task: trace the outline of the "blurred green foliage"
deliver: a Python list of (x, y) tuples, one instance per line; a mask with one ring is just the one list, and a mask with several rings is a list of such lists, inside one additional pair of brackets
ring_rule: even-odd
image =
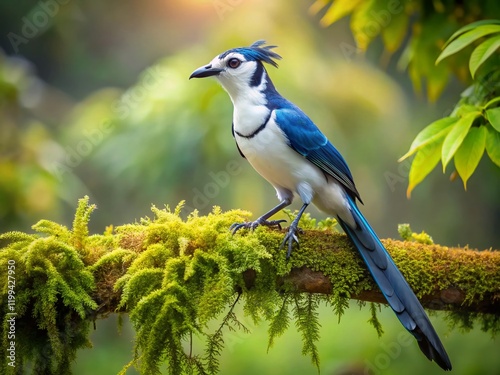
[(441, 49), (448, 37), (461, 26), (500, 14), (500, 4), (494, 0), (489, 0), (480, 2), (472, 0), (468, 1), (408, 1), (386, 0), (359, 0), (355, 1), (343, 0), (318, 0), (311, 7), (313, 14), (326, 7), (328, 7), (320, 22), (325, 26), (329, 26), (343, 17), (350, 15), (350, 26), (355, 38), (357, 47), (364, 51), (377, 37), (381, 37), (385, 48), (389, 54), (394, 54), (400, 48), (404, 49), (399, 59), (398, 64), (400, 68), (407, 69), (415, 89), (420, 92), (422, 88), (422, 81), (426, 82), (428, 100), (435, 101), (443, 91), (453, 73), (463, 80), (467, 81), (467, 57), (460, 55), (448, 60), (445, 64), (436, 66), (435, 62), (440, 54)]
[(31, 218), (35, 216), (48, 214), (48, 218), (57, 217), (48, 213), (56, 213), (59, 205), (53, 193), (56, 182), (44, 167), (43, 153), (53, 141), (53, 136), (45, 123), (37, 115), (31, 106), (33, 100), (40, 95), (44, 85), (35, 75), (31, 66), (26, 62), (20, 59), (13, 59), (6, 57), (0, 50), (0, 116), (1, 120), (0, 137), (0, 217), (3, 228), (15, 228), (24, 224), (24, 218)]
[[(188, 207), (208, 212), (214, 204), (262, 211), (275, 202), (272, 188), (258, 178), (237, 152), (230, 131), (232, 106), (225, 93), (212, 82), (189, 82), (187, 78), (192, 70), (224, 49), (256, 39), (264, 33), (274, 40), (294, 40), (291, 44), (281, 43), (281, 52), (286, 58), (279, 71), (271, 71), (276, 84), (285, 88), (284, 94), (300, 101), (301, 106), (318, 121), (328, 126), (323, 129), (342, 144), (352, 130), (359, 134), (358, 139), (364, 138), (364, 133), (377, 134), (377, 124), (385, 124), (387, 120), (404, 123), (404, 102), (399, 88), (386, 76), (367, 65), (360, 64), (353, 66), (337, 59), (334, 64), (338, 69), (331, 69), (331, 61), (309, 42), (320, 34), (314, 20), (304, 19), (297, 5), (285, 3), (279, 5), (263, 4), (264, 13), (249, 5), (230, 9), (248, 14), (243, 19), (250, 25), (257, 15), (261, 30), (255, 30), (244, 38), (225, 34), (225, 30), (240, 27), (241, 20), (229, 10), (223, 14), (224, 22), (219, 23), (218, 14), (214, 9), (213, 38), (202, 46), (182, 47), (150, 62), (137, 77), (127, 89), (97, 87), (79, 100), (63, 98), (63, 108), (43, 115), (35, 114), (50, 137), (36, 145), (38, 167), (50, 183), (50, 188), (40, 193), (27, 191), (24, 200), (37, 203), (54, 202), (33, 213), (31, 208), (12, 210), (12, 216), (1, 216), (3, 230), (27, 228), (39, 217), (56, 218), (59, 210), (66, 220), (70, 219), (73, 202), (85, 194), (90, 194), (100, 209), (95, 228), (114, 222), (129, 222), (143, 215), (151, 202), (159, 204), (186, 199)], [(24, 118), (17, 118), (18, 122), (9, 132), (25, 138)], [(71, 72), (77, 77), (82, 62), (75, 62), (58, 74), (66, 76)], [(13, 188), (2, 198), (8, 202), (15, 202), (23, 192)], [(70, 96), (80, 95), (80, 88), (63, 85), (54, 79)], [(52, 27), (57, 29), (59, 17), (66, 17), (75, 3), (67, 3)], [(396, 155), (399, 148), (396, 132), (388, 145)], [(62, 96), (59, 91), (44, 83), (45, 91), (39, 96), (43, 100), (51, 90)], [(382, 173), (383, 171), (359, 171), (374, 179)], [(364, 147), (367, 156), (377, 153), (377, 147)], [(19, 47), (28, 49), (43, 40), (34, 40)], [(312, 81), (316, 90), (313, 95), (303, 95), (309, 88)], [(103, 61), (95, 72), (100, 75), (107, 64)], [(76, 42), (63, 47), (77, 49), (80, 45)], [(396, 103), (398, 110), (390, 110), (387, 103)], [(35, 101), (37, 109), (45, 107), (45, 102)], [(85, 14), (94, 18), (99, 25), (98, 13)], [(52, 54), (46, 54), (49, 65), (54, 58)], [(317, 102), (329, 102), (331, 106), (318, 106)], [(10, 153), (2, 158), (12, 164)], [(213, 9), (209, 4), (197, 12)], [(282, 12), (289, 17), (280, 18), (274, 16)], [(395, 158), (385, 154), (382, 158), (388, 161)], [(97, 64), (90, 56), (85, 63)], [(17, 103), (19, 110), (26, 111), (22, 103)], [(27, 190), (31, 184), (23, 182), (22, 187)], [(356, 154), (341, 146), (355, 159)], [(362, 87), (368, 79), (370, 90)], [(84, 28), (85, 24), (77, 24), (72, 28)], [(354, 106), (361, 109), (354, 114), (351, 110)], [(288, 30), (283, 24), (295, 26)], [(194, 5), (185, 5), (192, 11)]]

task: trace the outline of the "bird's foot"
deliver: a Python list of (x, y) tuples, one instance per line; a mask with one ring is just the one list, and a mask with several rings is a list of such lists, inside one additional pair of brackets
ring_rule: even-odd
[(298, 228), (297, 224), (299, 224), (294, 221), (290, 226), (280, 247), (281, 250), (288, 242), (288, 248), (286, 256), (287, 261), (289, 259), (292, 251), (293, 244), (294, 242), (298, 245), (296, 246), (299, 247), (299, 243), (298, 236), (299, 233), (302, 233), (302, 229)]
[(270, 220), (270, 221), (260, 218), (255, 221), (251, 222), (239, 223), (235, 223), (230, 226), (230, 230), (231, 230), (233, 235), (239, 230), (244, 228), (245, 229), (249, 229), (254, 230), (260, 225), (262, 225), (270, 227), (277, 227), (281, 230), (282, 229), (281, 224), (282, 223), (287, 221), (285, 220)]

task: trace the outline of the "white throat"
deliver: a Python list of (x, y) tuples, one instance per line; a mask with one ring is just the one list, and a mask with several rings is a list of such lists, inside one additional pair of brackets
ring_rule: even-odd
[(267, 101), (264, 92), (267, 86), (267, 81), (263, 78), (258, 86), (250, 86), (250, 78), (244, 81), (233, 77), (224, 77), (220, 76), (219, 80), (224, 89), (228, 92), (234, 107), (233, 118), (234, 130), (241, 134), (250, 134), (262, 124), (269, 115), (269, 110), (267, 106)]
[[(236, 52), (232, 52), (224, 56), (216, 56), (210, 63), (210, 67), (221, 69), (221, 72), (215, 77), (229, 95), (234, 107), (233, 116), (233, 122), (235, 133), (246, 134), (251, 134), (262, 125), (262, 123), (270, 116), (270, 111), (267, 105), (268, 103), (264, 92), (270, 83), (269, 78), (265, 69), (260, 62), (246, 60), (242, 54)], [(235, 68), (231, 68), (228, 62), (232, 59), (238, 59), (242, 63)], [(261, 77), (255, 77), (257, 71), (259, 76)]]
[(228, 75), (219, 75), (218, 80), (222, 86), (229, 95), (232, 101), (234, 106), (236, 106), (242, 103), (254, 105), (266, 105), (266, 100), (263, 92), (267, 86), (266, 73), (258, 86), (251, 86), (250, 83), (253, 72), (249, 75), (240, 76)]

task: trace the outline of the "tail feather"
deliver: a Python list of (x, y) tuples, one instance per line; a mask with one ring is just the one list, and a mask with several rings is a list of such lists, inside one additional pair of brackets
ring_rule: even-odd
[(347, 197), (357, 227), (353, 228), (339, 217), (339, 223), (360, 253), (375, 281), (381, 290), (387, 301), (396, 314), (402, 324), (417, 340), (421, 350), (429, 360), (433, 360), (445, 370), (451, 370), (451, 364), (447, 354), (439, 338), (419, 301), (388, 253), (352, 199)]

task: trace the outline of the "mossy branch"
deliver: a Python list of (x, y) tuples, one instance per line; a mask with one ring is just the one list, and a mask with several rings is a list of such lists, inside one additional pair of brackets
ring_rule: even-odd
[[(474, 250), (467, 247), (447, 247), (438, 245), (388, 239), (382, 239), (383, 243), (426, 309), (462, 312), (470, 312), (500, 315), (500, 250)], [(274, 243), (274, 249), (268, 248), (269, 252), (284, 259), (278, 260), (287, 271), (284, 275), (276, 275), (276, 285), (279, 292), (290, 291), (330, 295), (341, 290), (351, 299), (367, 302), (387, 304), (385, 299), (358, 257), (355, 249), (344, 234), (327, 231), (310, 229), (303, 232), (300, 238), (300, 249), (294, 249), (293, 255), (288, 264), (284, 260), (285, 254), (275, 250), (279, 245), (285, 232), (261, 230), (243, 235), (267, 244)], [(116, 305), (121, 298), (120, 289), (110, 293), (120, 276), (127, 271), (126, 262), (115, 262), (111, 268), (107, 268), (105, 281), (96, 292), (96, 297), (101, 303), (101, 313), (127, 312), (126, 307)], [(246, 287), (249, 291), (254, 287), (257, 273), (253, 268), (241, 272)], [(142, 253), (140, 242), (135, 238), (122, 237), (123, 244), (132, 252)], [(334, 272), (340, 268), (352, 269), (352, 280), (339, 279), (332, 281), (335, 277)], [(355, 287), (352, 291), (347, 290), (344, 281)], [(196, 250), (203, 251), (202, 247)]]
[[(425, 308), (432, 310), (437, 310), (484, 313), (500, 315), (500, 292), (499, 277), (493, 273), (499, 271), (500, 251), (479, 251), (466, 248), (452, 248), (386, 239), (382, 241), (409, 282)], [(291, 269), (291, 273), (281, 279), (294, 287), (298, 292), (330, 294), (338, 287), (321, 271), (314, 271), (306, 266)], [(372, 284), (369, 289), (350, 295), (350, 299), (387, 304), (385, 299), (379, 289)], [(334, 250), (340, 240), (336, 235), (327, 235), (323, 240)], [(313, 233), (317, 241), (325, 235), (320, 233)], [(362, 277), (367, 277), (371, 281), (371, 277), (366, 274)], [(485, 284), (481, 284), (483, 280), (488, 280)]]
[[(16, 312), (16, 370), (30, 362), (32, 367), (45, 373), (70, 374), (70, 362), (79, 348), (89, 345), (88, 334), (90, 323), (97, 317), (104, 317), (114, 312), (128, 312), (137, 333), (134, 359), (123, 370), (132, 364), (145, 373), (156, 373), (162, 362), (166, 362), (170, 373), (217, 373), (217, 356), (224, 344), (224, 331), (243, 329), (232, 309), (236, 302), (243, 304), (244, 310), (255, 322), (270, 321), (269, 344), (286, 330), (292, 319), (303, 334), (303, 352), (309, 355), (316, 366), (320, 364), (315, 344), (320, 332), (316, 310), (320, 301), (330, 304), (335, 314), (341, 316), (350, 299), (384, 303), (384, 299), (346, 236), (329, 230), (334, 223), (329, 219), (318, 224), (306, 214), (301, 222), (300, 249), (295, 249), (289, 262), (279, 248), (284, 233), (263, 228), (232, 236), (228, 229), (231, 224), (249, 219), (250, 213), (236, 210), (224, 212), (217, 208), (205, 217), (193, 212), (185, 219), (181, 218), (181, 204), (174, 210), (153, 208), (154, 218), (116, 228), (108, 227), (103, 235), (89, 235), (87, 227), (89, 217), (94, 208), (86, 198), (80, 201), (72, 229), (44, 220), (33, 227), (39, 234), (10, 232), (0, 236), (0, 268), (3, 274), (15, 263), (16, 287), (10, 288), (7, 277), (0, 281), (3, 301), (8, 301), (10, 289), (15, 291), (15, 303), (1, 305), (2, 329), (1, 350), (8, 351), (9, 313)], [(404, 241), (384, 240), (384, 244), (426, 308), (446, 311), (452, 323), (469, 329), (475, 321), (493, 334), (500, 332), (500, 252), (491, 250), (480, 251)], [(207, 350), (202, 354), (192, 348), (193, 334), (204, 339)], [(215, 332), (208, 332), (207, 323), (225, 315), (225, 319)], [(383, 331), (372, 306), (369, 320), (379, 333)], [(9, 373), (9, 358), (3, 357), (0, 363), (0, 373)]]

